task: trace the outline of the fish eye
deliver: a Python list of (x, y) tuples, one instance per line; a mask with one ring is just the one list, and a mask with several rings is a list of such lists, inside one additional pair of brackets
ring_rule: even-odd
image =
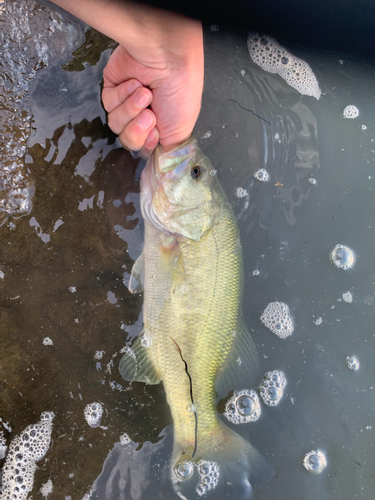
[(191, 175), (194, 180), (198, 179), (201, 175), (202, 174), (201, 169), (199, 165), (195, 165), (191, 170)]

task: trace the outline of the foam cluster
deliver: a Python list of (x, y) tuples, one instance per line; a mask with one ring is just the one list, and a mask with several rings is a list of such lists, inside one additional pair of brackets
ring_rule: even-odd
[(360, 365), (359, 359), (354, 355), (350, 356), (347, 356), (346, 361), (346, 363), (349, 369), (356, 371), (359, 369)]
[(45, 483), (43, 484), (39, 491), (44, 498), (46, 498), (52, 493), (53, 489), (53, 484), (51, 479), (50, 479)]
[(248, 48), (252, 61), (266, 71), (271, 73), (278, 74), (292, 87), (302, 94), (314, 97), (318, 100), (322, 94), (317, 80), (309, 64), (291, 54), (274, 39), (268, 36), (257, 33), (250, 33), (247, 42)]
[(97, 402), (93, 402), (86, 405), (84, 411), (84, 415), (85, 419), (88, 424), (89, 425), (94, 428), (99, 426), (103, 413), (103, 408), (101, 404)]
[(349, 105), (345, 107), (343, 111), (343, 117), (349, 119), (354, 119), (358, 117), (359, 115), (359, 111), (357, 107), (353, 105)]
[(200, 497), (204, 495), (209, 491), (213, 489), (217, 486), (219, 479), (219, 467), (217, 463), (212, 461), (204, 460), (200, 460), (197, 465), (199, 477), (200, 481), (196, 489), (197, 493)]
[(260, 394), (264, 403), (269, 406), (273, 407), (278, 405), (283, 396), (283, 391), (286, 386), (287, 382), (284, 372), (275, 370), (266, 373), (258, 388)]
[(152, 344), (152, 340), (150, 336), (145, 332), (144, 332), (141, 337), (141, 341), (140, 339), (141, 345), (146, 348), (152, 347), (151, 346)]
[(224, 414), (229, 421), (236, 425), (255, 421), (259, 419), (261, 412), (260, 402), (258, 396), (254, 390), (244, 389), (240, 391), (235, 391), (233, 396), (229, 400), (226, 405)]
[(248, 196), (248, 194), (247, 190), (241, 187), (238, 187), (236, 190), (236, 195), (238, 198), (242, 198)]
[(120, 437), (120, 441), (121, 445), (126, 445), (132, 442), (131, 441), (131, 440), (129, 436), (127, 435), (129, 434), (123, 433)]
[(267, 182), (269, 179), (269, 173), (264, 168), (260, 168), (262, 169), (259, 169), (255, 172), (254, 177), (258, 180), (262, 182)]
[(290, 313), (289, 308), (286, 303), (281, 302), (277, 301), (269, 304), (267, 306), (260, 318), (261, 322), (270, 330), (278, 336), (279, 338), (284, 339), (293, 333), (294, 328), (294, 324), (293, 319)]
[(3, 459), (5, 456), (7, 448), (6, 441), (5, 437), (4, 436), (3, 431), (0, 431), (0, 459)]
[(50, 445), (52, 429), (53, 412), (43, 412), (38, 423), (27, 426), (20, 435), (15, 437), (10, 444), (3, 470), (2, 487), (0, 491), (0, 496), (1, 500), (26, 500), (29, 492), (33, 489), (34, 477), (36, 469), (36, 463), (42, 459), (46, 454)]

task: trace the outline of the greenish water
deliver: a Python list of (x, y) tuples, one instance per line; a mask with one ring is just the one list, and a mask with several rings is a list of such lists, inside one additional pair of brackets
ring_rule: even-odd
[[(123, 382), (118, 372), (119, 352), (142, 328), (142, 295), (131, 296), (123, 282), (142, 248), (142, 224), (139, 206), (139, 178), (142, 166), (121, 148), (107, 126), (99, 95), (102, 72), (114, 44), (70, 18), (64, 23), (30, 1), (8, 1), (0, 16), (3, 37), (1, 75), (2, 94), (8, 96), (0, 102), (2, 184), (13, 187), (2, 190), (2, 225), (0, 229), (0, 288), (0, 415), (7, 444), (46, 410), (55, 412), (51, 448), (38, 466), (32, 498), (43, 498), (38, 488), (50, 478), (54, 485), (49, 499), (81, 500), (92, 488), (91, 498), (119, 499), (176, 498), (169, 482), (168, 470), (172, 439), (171, 420), (162, 385), (153, 387)], [(375, 100), (373, 63), (338, 54), (313, 54), (294, 47), (291, 52), (309, 62), (323, 91), (320, 100), (298, 94), (277, 75), (267, 73), (251, 62), (246, 45), (246, 35), (205, 30), (206, 77), (202, 110), (194, 134), (209, 157), (238, 218), (244, 254), (245, 271), (244, 316), (260, 354), (261, 372), (248, 388), (256, 389), (266, 371), (283, 370), (288, 381), (281, 404), (274, 408), (263, 405), (259, 421), (236, 427), (276, 469), (277, 476), (254, 494), (254, 500), (297, 499), (371, 498), (374, 487), (374, 356), (375, 352), (374, 311), (375, 278), (374, 261)], [(273, 301), (287, 302), (296, 324), (293, 335), (282, 341), (262, 325), (259, 319), (266, 306)], [(335, 268), (330, 261), (330, 251), (338, 243), (350, 246), (358, 258), (349, 272)], [(324, 450), (329, 466), (319, 475), (311, 475), (302, 465), (304, 454), (314, 449)], [(86, 404), (99, 401), (105, 410), (100, 427), (90, 428), (82, 415)], [(342, 117), (343, 109), (351, 103), (359, 109), (359, 117), (351, 121)], [(355, 354), (361, 363), (358, 371), (348, 370), (345, 359)], [(253, 175), (261, 167), (271, 175), (268, 182), (258, 182)], [(119, 437), (126, 432), (133, 442), (121, 446)], [(341, 298), (349, 290), (354, 298), (350, 304)], [(248, 196), (236, 197), (238, 187), (246, 189)], [(94, 359), (96, 351), (105, 351), (101, 360)], [(54, 345), (42, 345), (47, 336)]]

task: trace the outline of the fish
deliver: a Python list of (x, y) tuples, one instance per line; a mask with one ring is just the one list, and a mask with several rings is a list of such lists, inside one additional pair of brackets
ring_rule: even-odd
[(118, 369), (125, 380), (156, 384), (163, 383), (174, 424), (174, 441), (170, 470), (173, 487), (181, 498), (199, 498), (215, 490), (215, 500), (219, 490), (224, 498), (246, 499), (251, 497), (253, 489), (266, 483), (274, 473), (273, 469), (250, 443), (224, 423), (217, 410), (218, 400), (227, 396), (237, 385), (248, 386), (258, 364), (256, 349), (242, 318), (243, 264), (241, 242), (236, 218), (209, 159), (204, 154), (193, 137), (168, 152), (159, 145), (149, 159), (141, 176), (141, 207), (145, 228), (143, 252), (134, 265), (129, 284), (130, 292), (144, 291), (143, 317), (144, 330), (126, 350)]

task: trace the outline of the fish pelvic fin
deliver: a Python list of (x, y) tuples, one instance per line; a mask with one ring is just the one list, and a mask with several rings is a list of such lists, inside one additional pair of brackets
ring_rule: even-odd
[[(196, 499), (204, 495), (212, 493), (212, 497), (216, 500), (232, 498), (238, 500), (247, 500), (251, 498), (254, 490), (264, 485), (275, 475), (275, 469), (255, 449), (250, 443), (219, 420), (216, 430), (212, 433), (212, 438), (200, 443), (198, 438), (198, 447), (194, 459), (189, 454), (189, 450), (183, 450), (179, 443), (174, 443), (171, 474), (173, 486), (177, 494), (182, 494), (187, 500)], [(186, 470), (192, 471), (189, 477), (187, 477)]]
[(123, 379), (130, 382), (134, 381), (141, 382), (151, 385), (156, 385), (160, 383), (161, 379), (155, 367), (148, 354), (149, 349), (152, 348), (152, 339), (144, 332), (140, 335), (139, 335), (133, 343), (132, 347), (126, 347), (125, 352), (119, 363), (119, 371)]
[(144, 270), (145, 262), (144, 251), (135, 262), (132, 269), (128, 287), (129, 291), (134, 294), (138, 293), (143, 291), (144, 279)]
[(250, 382), (254, 380), (254, 376), (259, 369), (259, 359), (256, 347), (246, 326), (242, 318), (241, 318), (237, 329), (233, 333), (234, 339), (231, 351), (219, 371), (216, 381), (216, 388), (219, 400), (226, 397), (231, 390), (247, 387)]

